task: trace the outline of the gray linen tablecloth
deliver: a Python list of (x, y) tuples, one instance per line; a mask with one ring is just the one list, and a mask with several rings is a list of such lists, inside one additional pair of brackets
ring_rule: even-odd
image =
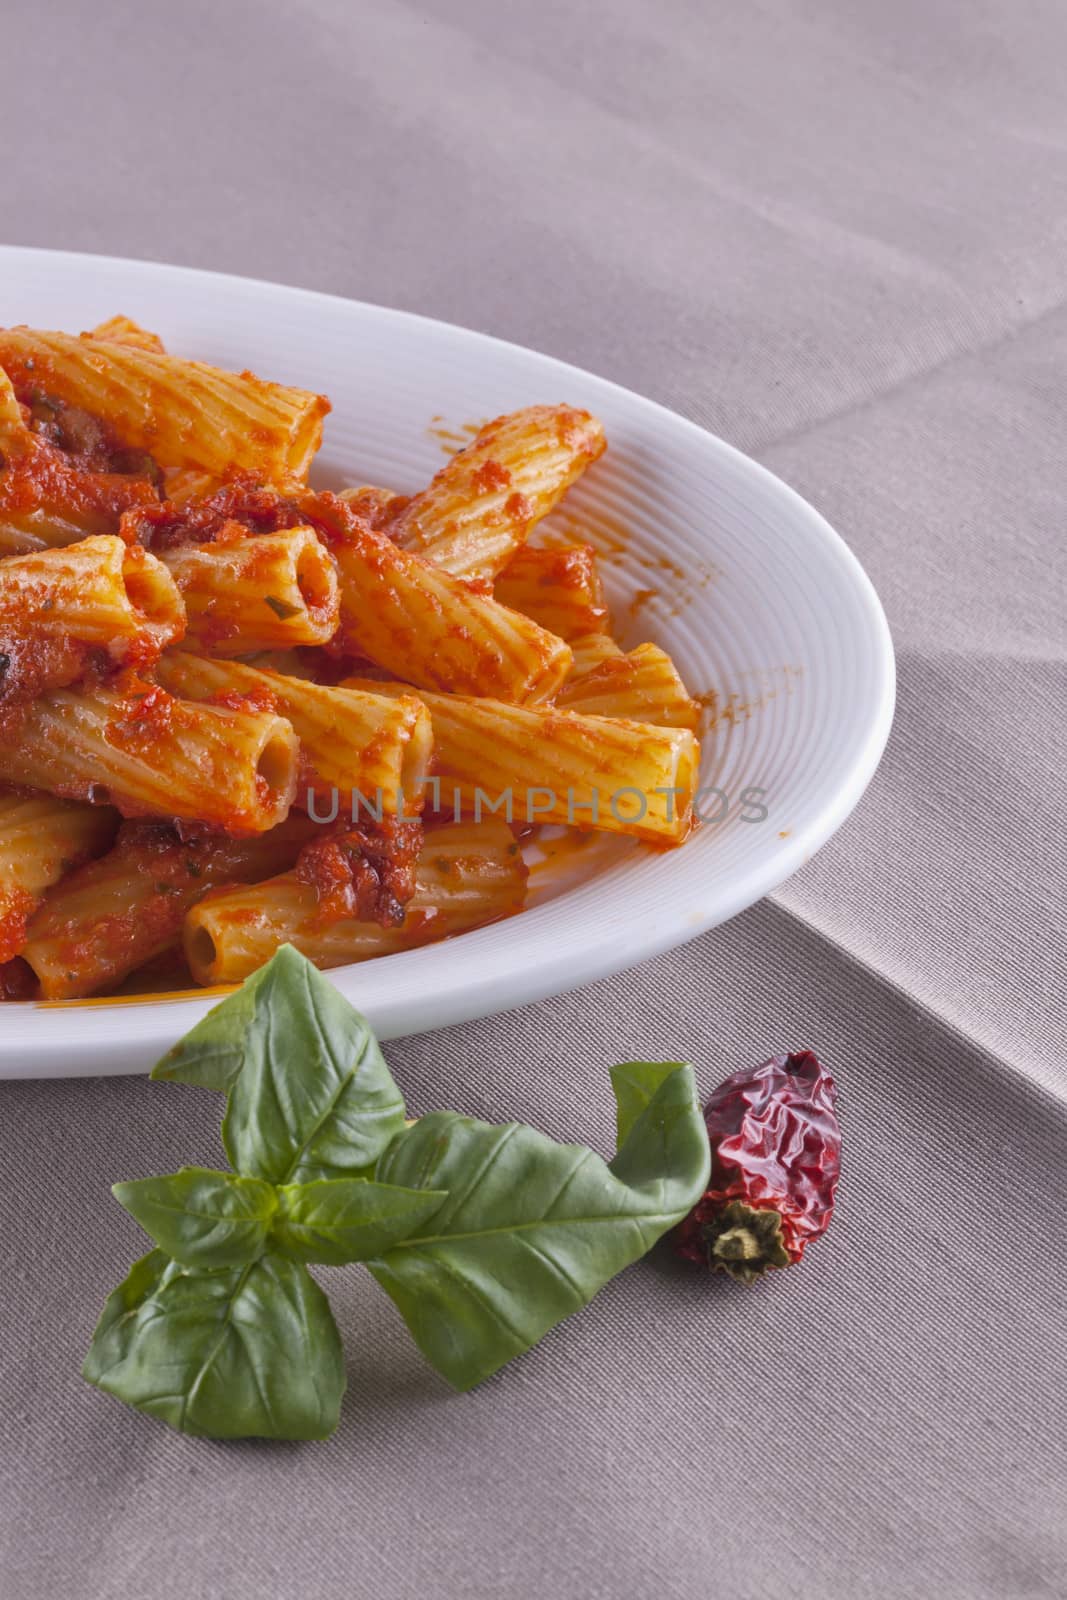
[(1057, 0), (755, 0), (750, 5), (510, 0), (58, 2), (4, 14), (2, 229), (5, 239), (224, 268), (414, 309), (540, 347), (650, 394), (750, 451), (808, 496), (848, 538), (880, 589), (899, 650), (899, 715), (881, 771), (852, 821), (798, 878), (736, 921), (633, 973), (510, 1015), (389, 1046), (389, 1060), (416, 1110), (445, 1104), (611, 1145), (603, 1068), (618, 1057), (692, 1058), (705, 1085), (782, 1047), (814, 1044), (838, 1073), (847, 1166), (834, 1229), (800, 1267), (752, 1289), (691, 1278), (657, 1259), (634, 1268), (524, 1359), (468, 1397), (455, 1397), (422, 1365), (384, 1298), (356, 1271), (332, 1277), (352, 1378), (339, 1436), (320, 1447), (223, 1446), (179, 1437), (88, 1388), (77, 1372), (103, 1294), (143, 1246), (137, 1228), (108, 1198), (110, 1180), (218, 1157), (216, 1098), (130, 1079), (17, 1085), (2, 1088), (0, 1591), (3, 1600), (252, 1597), (640, 1600), (1055, 1596), (1067, 1589), (1064, 974), (1064, 362), (1067, 357), (1067, 17)]

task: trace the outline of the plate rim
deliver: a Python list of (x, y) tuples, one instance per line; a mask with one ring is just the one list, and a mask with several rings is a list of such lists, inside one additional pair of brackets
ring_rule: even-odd
[[(748, 865), (706, 918), (690, 917), (683, 932), (675, 922), (635, 931), (641, 919), (633, 918), (612, 941), (587, 952), (578, 984), (567, 952), (516, 967), (505, 978), (474, 974), (462, 989), (433, 996), (431, 1017), (422, 1015), (423, 997), (409, 997), (402, 1003), (413, 1015), (374, 1022), (380, 1039), (414, 1035), (511, 1010), (596, 981), (689, 942), (751, 906), (798, 871), (837, 832), (855, 808), (876, 772), (892, 727), (896, 696), (896, 660), (888, 621), (872, 581), (856, 555), (824, 516), (778, 475), (731, 443), (666, 405), (591, 370), (490, 333), (409, 310), (268, 279), (151, 259), (0, 243), (0, 270), (9, 261), (62, 264), (68, 271), (87, 263), (156, 275), (197, 279), (208, 292), (213, 284), (248, 285), (313, 304), (341, 305), (392, 323), (426, 329), (541, 362), (652, 410), (663, 422), (751, 476), (785, 504), (832, 555), (847, 576), (874, 648), (870, 715), (865, 734), (833, 794), (809, 822), (780, 843), (781, 847)], [(146, 1062), (207, 1013), (219, 998), (193, 994), (188, 999), (128, 998), (119, 1003), (25, 1003), (3, 1007), (17, 1022), (30, 1021), (31, 1029), (16, 1026), (14, 1038), (0, 1037), (0, 1079), (70, 1077), (147, 1071)], [(92, 1016), (97, 1007), (110, 1022), (121, 1018), (120, 1038), (101, 1028), (99, 1038), (78, 1041), (85, 1058), (72, 1069), (44, 1065), (74, 1043), (70, 1019)], [(355, 964), (333, 970), (330, 977), (346, 993), (342, 978), (362, 971)], [(395, 967), (427, 953), (416, 951), (380, 959)], [(534, 918), (550, 910), (547, 905), (523, 914)], [(479, 929), (461, 939), (478, 939)]]

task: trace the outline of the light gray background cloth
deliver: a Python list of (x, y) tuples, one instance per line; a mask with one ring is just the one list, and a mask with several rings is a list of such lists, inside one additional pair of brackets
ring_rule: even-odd
[(265, 0), (57, 2), (5, 10), (0, 228), (7, 241), (178, 261), (282, 280), (437, 315), (563, 356), (663, 401), (754, 454), (823, 510), (856, 550), (883, 596), (899, 652), (899, 713), (883, 766), (858, 812), (804, 872), (748, 914), (635, 972), (512, 1014), (389, 1046), (388, 1059), (416, 1111), (447, 1105), (611, 1147), (606, 1064), (638, 1056), (693, 1059), (704, 1086), (781, 1048), (814, 1045), (837, 1072), (847, 1145), (838, 1217), (802, 1265), (750, 1289), (688, 1275), (660, 1257), (633, 1268), (539, 1348), (469, 1396), (456, 1397), (421, 1363), (385, 1297), (356, 1268), (330, 1275), (350, 1364), (350, 1391), (335, 1441), (301, 1448), (193, 1442), (122, 1408), (77, 1374), (102, 1298), (144, 1243), (107, 1194), (110, 1181), (219, 1158), (216, 1097), (133, 1079), (5, 1086), (0, 1092), (1, 1599), (452, 1600), (652, 1600), (1062, 1596), (1067, 1586), (1065, 907), (1064, 437), (1067, 430), (1067, 14), (1057, 0), (749, 0), (749, 4), (570, 0)]

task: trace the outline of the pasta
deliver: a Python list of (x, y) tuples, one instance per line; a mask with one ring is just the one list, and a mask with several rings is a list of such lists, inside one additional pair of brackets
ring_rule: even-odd
[(410, 503), (409, 497), (402, 496), (391, 490), (372, 486), (359, 486), (340, 491), (338, 498), (354, 510), (362, 520), (376, 530), (390, 527), (395, 521), (400, 512)]
[[(458, 802), (475, 816), (500, 811), (508, 821), (562, 823), (632, 835), (654, 842), (682, 843), (690, 829), (699, 749), (692, 732), (549, 708), (511, 706), (498, 702), (420, 692), (432, 716), (442, 802), (447, 808)], [(379, 685), (382, 692), (395, 692), (394, 685)]]
[(600, 667), (606, 660), (619, 660), (625, 654), (608, 632), (596, 631), (576, 636), (571, 642), (573, 666), (565, 687), (565, 691)]
[(182, 595), (187, 613), (189, 638), (218, 656), (237, 656), (265, 650), (324, 644), (337, 632), (340, 610), (337, 570), (333, 560), (312, 529), (304, 527), (267, 535), (241, 537), (204, 545), (184, 545), (163, 553), (163, 558)]
[(248, 889), (237, 889), (204, 898), (187, 914), (184, 935), (185, 954), (192, 974), (203, 984), (238, 983), (265, 961), (283, 943), (290, 943), (322, 969), (397, 953), (509, 916), (523, 908), (527, 870), (513, 832), (504, 823), (489, 819), (479, 824), (465, 823), (427, 828), (418, 861), (416, 891), (401, 927), (389, 928), (347, 918), (323, 919), (315, 890), (290, 872)]
[(193, 705), (135, 680), (131, 686), (54, 691), (33, 701), (0, 746), (0, 781), (24, 785), (75, 798), (97, 798), (100, 790), (125, 815), (155, 814), (201, 821), (239, 834), (265, 831), (286, 817), (297, 788), (298, 742), (290, 724), (272, 712)]
[(6, 447), (9, 451), (14, 446), (21, 447), (25, 426), (12, 383), (6, 372), (0, 366), (0, 449)]
[(163, 486), (166, 499), (172, 504), (179, 507), (195, 503), (212, 494), (220, 488), (219, 480), (208, 473), (188, 468), (171, 468), (163, 470)]
[(124, 824), (118, 842), (106, 855), (74, 872), (47, 896), (27, 928), (20, 955), (35, 974), (43, 999), (62, 1000), (89, 995), (116, 985), (147, 962), (179, 944), (186, 911), (214, 885), (263, 879), (290, 865), (314, 829), (308, 822), (291, 820), (268, 832), (241, 841), (204, 832), (187, 839), (166, 823)]
[(471, 589), (463, 580), (395, 546), (385, 534), (357, 524), (331, 546), (338, 565), (341, 590), (341, 641), (362, 656), (420, 686), (495, 697), (524, 704), (550, 698), (563, 683), (573, 661), (568, 645), (526, 617)]
[(531, 528), (554, 508), (568, 487), (606, 448), (603, 427), (590, 413), (567, 406), (534, 406), (491, 421), (439, 471), (428, 488), (408, 502), (393, 525), (397, 541), (457, 576), (480, 579), (494, 578), (524, 542)]
[(364, 691), (325, 686), (279, 673), (175, 652), (164, 660), (157, 675), (169, 690), (188, 699), (239, 702), (266, 698), (290, 722), (300, 742), (300, 768), (295, 804), (314, 810), (324, 819), (329, 811), (352, 818), (361, 813), (395, 815), (406, 806), (409, 811), (421, 808), (433, 746), (431, 716), (415, 695), (397, 697)]
[(608, 614), (603, 588), (596, 566), (595, 550), (587, 545), (556, 547), (523, 547), (511, 559), (494, 585), (494, 597), (503, 604), (530, 617), (543, 627), (569, 641), (607, 628)]
[(134, 661), (141, 665), (184, 635), (186, 616), (182, 598), (167, 568), (148, 552), (112, 536), (95, 536), (68, 546), (24, 554), (0, 563), (0, 638), (12, 632), (26, 636), (65, 638), (108, 649), (114, 664)]
[(149, 452), (160, 467), (196, 468), (221, 477), (236, 469), (260, 473), (275, 481), (304, 475), (321, 440), (322, 421), (329, 407), (322, 397), (261, 380), (248, 373), (234, 374), (197, 362), (179, 360), (144, 346), (21, 328), (0, 329), (0, 361), (17, 389), (41, 390), (63, 402), (109, 418), (126, 447)]
[(16, 957), (24, 944), (27, 924), (45, 892), (85, 859), (107, 848), (119, 819), (109, 808), (81, 805), (36, 792), (0, 791), (0, 965)]
[[(148, 477), (147, 457), (136, 463), (105, 446), (105, 431), (97, 421), (91, 440), (83, 423), (95, 420), (79, 417), (81, 428), (63, 429), (60, 409), (34, 388), (27, 391), (28, 404), (21, 405), (14, 384), (0, 360), (0, 555), (70, 543), (89, 534), (115, 532), (124, 511), (156, 500), (156, 491)], [(143, 470), (120, 472), (112, 468), (136, 466)]]
[[(12, 461), (18, 461), (30, 450), (32, 439), (26, 427), (14, 389), (6, 372), (0, 366), (0, 462), (4, 467), (4, 488), (8, 489)], [(17, 515), (10, 503), (10, 490), (0, 494), (0, 557), (43, 547), (46, 542), (35, 529), (31, 517)]]
[(78, 336), (19, 327), (0, 329), (0, 1002), (70, 1002), (167, 981), (219, 985), (241, 981), (287, 940), (324, 968), (412, 950), (521, 912), (527, 898), (526, 836), (537, 846), (538, 824), (608, 831), (659, 848), (683, 844), (691, 826), (698, 765), (697, 709), (667, 652), (651, 642), (626, 652), (614, 641), (594, 547), (541, 523), (606, 448), (601, 422), (571, 405), (530, 405), (484, 424), (427, 484), (326, 491), (308, 479), (330, 403), (321, 395), (170, 354), (158, 334), (119, 314)]
[(165, 646), (181, 638), (186, 628), (183, 602), (166, 568), (141, 547), (130, 547), (116, 537), (100, 536), (67, 547), (26, 553), (0, 563), (0, 728), (11, 719), (12, 710), (48, 690), (73, 685), (87, 675), (127, 665), (143, 670), (156, 661)]
[(117, 315), (93, 327), (88, 337), (110, 343), (124, 345), (161, 354), (166, 353), (162, 342), (157, 335), (144, 329), (132, 319), (124, 315)]
[(573, 641), (575, 667), (557, 698), (558, 705), (590, 715), (638, 720), (660, 726), (683, 728), (695, 733), (700, 723), (700, 706), (689, 694), (671, 658), (657, 645), (646, 643), (625, 654), (605, 634)]

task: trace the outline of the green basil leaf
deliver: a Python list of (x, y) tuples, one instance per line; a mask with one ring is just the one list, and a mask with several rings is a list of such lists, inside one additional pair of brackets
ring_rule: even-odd
[[(705, 1123), (690, 1065), (642, 1063), (647, 1070), (639, 1076), (624, 1069), (622, 1078), (625, 1113), (619, 1100), (620, 1082), (612, 1071), (612, 1086), (617, 1100), (618, 1150), (609, 1167), (614, 1176), (665, 1210), (680, 1209), (678, 1220), (687, 1213), (705, 1191), (710, 1174), (711, 1152)], [(642, 1110), (636, 1105), (635, 1082), (641, 1082), (649, 1096)], [(690, 1174), (700, 1176), (695, 1193), (690, 1190)], [(652, 1087), (657, 1070), (661, 1078), (657, 1087)]]
[(641, 1255), (687, 1212), (705, 1190), (711, 1154), (690, 1067), (673, 1067), (632, 1124), (611, 1168), (588, 1147), (557, 1144), (535, 1130), (514, 1123), (501, 1127), (446, 1112), (423, 1117), (391, 1146), (377, 1166), (378, 1180), (410, 1187), (446, 1188), (450, 1194), (438, 1211), (409, 1238), (368, 1263), (373, 1275), (395, 1302), (422, 1353), (457, 1389), (468, 1389), (537, 1342), (555, 1324), (590, 1301), (605, 1283)]
[(621, 1149), (633, 1126), (652, 1100), (666, 1078), (681, 1067), (683, 1063), (627, 1062), (612, 1067), (610, 1075), (617, 1108), (617, 1125), (616, 1138), (617, 1146)]
[(280, 1201), (272, 1232), (273, 1247), (296, 1260), (336, 1265), (366, 1260), (406, 1237), (438, 1209), (446, 1197), (444, 1191), (403, 1188), (359, 1179), (339, 1179), (280, 1187), (276, 1192)]
[(114, 1196), (159, 1246), (183, 1265), (204, 1270), (244, 1264), (256, 1259), (264, 1250), (272, 1218), (278, 1205), (275, 1188), (263, 1181), (196, 1167), (185, 1167), (175, 1174), (112, 1185)]
[(83, 1376), (101, 1389), (186, 1433), (221, 1438), (255, 1436), (295, 1440), (326, 1438), (336, 1426), (345, 1386), (345, 1370), (339, 1335), (325, 1296), (302, 1265), (270, 1253), (249, 1265), (208, 1272), (189, 1272), (157, 1249), (142, 1258), (108, 1299), (83, 1368)]
[(268, 964), (204, 1018), (154, 1069), (153, 1076), (227, 1090), (228, 1102), (222, 1130), (226, 1154), (238, 1172), (279, 1184), (366, 1174), (404, 1124), (403, 1102), (367, 1022), (314, 966), (290, 946), (283, 946)]

